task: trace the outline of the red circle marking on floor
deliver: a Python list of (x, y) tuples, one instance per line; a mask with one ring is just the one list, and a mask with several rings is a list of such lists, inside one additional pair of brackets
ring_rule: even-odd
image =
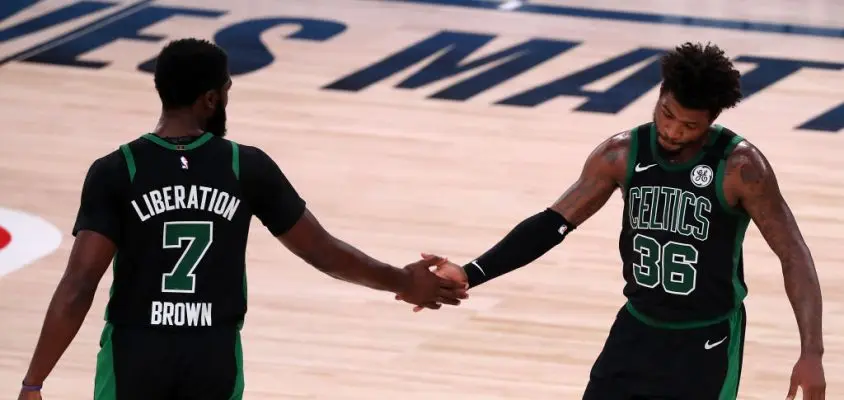
[(0, 227), (0, 249), (2, 249), (8, 245), (11, 241), (11, 236), (9, 232), (1, 226)]

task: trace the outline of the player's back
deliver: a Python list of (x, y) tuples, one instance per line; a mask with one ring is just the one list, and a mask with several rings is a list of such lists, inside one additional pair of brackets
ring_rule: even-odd
[(221, 326), (235, 326), (241, 322), (246, 309), (245, 252), (251, 214), (245, 201), (239, 178), (239, 151), (235, 143), (207, 133), (189, 142), (177, 144), (149, 134), (122, 146), (119, 152), (126, 165), (125, 183), (115, 188), (115, 195), (122, 197), (117, 203), (124, 204), (122, 230), (113, 267), (114, 278), (106, 319), (117, 325), (183, 328)]
[(742, 138), (721, 125), (712, 127), (708, 142), (699, 153), (685, 163), (671, 164), (661, 158), (657, 149), (657, 135), (651, 122), (632, 130), (626, 182), (624, 186), (624, 209), (619, 248), (624, 263), (625, 293), (632, 312), (641, 318), (651, 318), (657, 321), (687, 324), (705, 324), (725, 317), (740, 306), (746, 292), (743, 276), (742, 243), (749, 219), (743, 211), (728, 205), (722, 189), (727, 157)]

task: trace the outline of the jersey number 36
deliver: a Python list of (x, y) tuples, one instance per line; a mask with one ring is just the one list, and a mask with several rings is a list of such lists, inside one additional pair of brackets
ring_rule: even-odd
[(665, 292), (676, 295), (688, 295), (695, 290), (697, 272), (695, 265), (698, 260), (698, 250), (692, 245), (670, 241), (662, 245), (654, 238), (640, 234), (636, 234), (633, 239), (633, 249), (639, 257), (633, 263), (633, 274), (637, 284), (650, 288), (656, 288), (660, 284)]

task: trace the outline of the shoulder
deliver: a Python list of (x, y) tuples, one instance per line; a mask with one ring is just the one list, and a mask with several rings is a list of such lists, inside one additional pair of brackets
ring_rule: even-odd
[(124, 173), (128, 178), (128, 169), (125, 155), (122, 150), (119, 148), (94, 160), (89, 166), (88, 173), (89, 177), (94, 176), (113, 178), (117, 177), (119, 173)]
[(256, 146), (242, 143), (223, 138), (219, 139), (229, 145), (235, 147), (240, 157), (241, 161), (246, 161), (248, 162), (272, 160), (272, 158), (262, 149)]
[(620, 161), (626, 161), (629, 150), (631, 146), (633, 134), (631, 130), (626, 131), (614, 134), (605, 139), (598, 145), (593, 150), (589, 158), (597, 159), (610, 164), (614, 164)]
[(745, 185), (756, 185), (761, 183), (768, 177), (773, 175), (772, 167), (763, 153), (759, 148), (747, 140), (743, 139), (736, 144), (732, 151), (728, 154), (726, 162), (726, 172), (728, 176), (732, 176), (736, 182)]
[(761, 196), (769, 196), (775, 194), (779, 189), (773, 168), (762, 151), (752, 143), (743, 138), (727, 156), (724, 183), (724, 190), (739, 201)]
[(625, 177), (628, 166), (629, 153), (634, 139), (633, 130), (628, 130), (611, 135), (603, 141), (592, 151), (586, 162), (585, 171), (602, 176), (611, 178), (621, 185)]
[(241, 179), (258, 184), (265, 184), (269, 181), (275, 181), (280, 178), (286, 180), (287, 178), (276, 161), (263, 149), (257, 146), (233, 142), (235, 146), (238, 154), (241, 174)]

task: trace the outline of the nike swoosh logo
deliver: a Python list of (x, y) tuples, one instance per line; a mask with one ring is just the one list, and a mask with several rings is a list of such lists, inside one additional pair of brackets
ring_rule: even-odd
[(657, 165), (658, 164), (651, 164), (643, 167), (639, 164), (637, 163), (635, 167), (635, 172), (641, 172), (653, 167)]
[(485, 276), (486, 276), (485, 272), (477, 262), (476, 260), (471, 262), (471, 265), (475, 266), (476, 268), (480, 270), (481, 273)]
[(724, 338), (717, 342), (713, 343), (710, 344), (708, 340), (707, 341), (704, 346), (705, 350), (709, 350), (719, 345), (724, 342), (727, 338), (728, 337), (724, 337)]

